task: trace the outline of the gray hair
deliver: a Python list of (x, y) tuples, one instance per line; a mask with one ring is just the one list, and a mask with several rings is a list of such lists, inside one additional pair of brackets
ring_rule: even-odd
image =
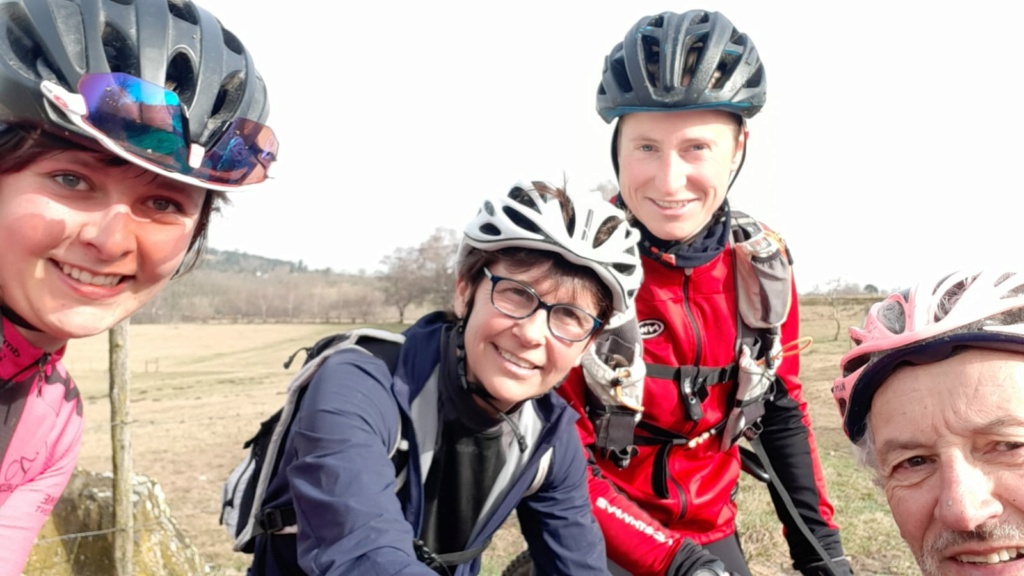
[(871, 414), (869, 413), (866, 420), (865, 432), (861, 439), (853, 445), (853, 453), (858, 465), (869, 470), (872, 474), (872, 479), (874, 484), (879, 487), (883, 487), (884, 481), (883, 474), (878, 462), (875, 442), (871, 427)]

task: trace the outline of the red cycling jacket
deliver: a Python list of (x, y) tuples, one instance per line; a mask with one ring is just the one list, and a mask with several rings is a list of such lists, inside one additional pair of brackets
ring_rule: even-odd
[[(694, 446), (638, 445), (639, 452), (623, 470), (591, 449), (592, 472), (589, 483), (592, 506), (605, 535), (610, 559), (634, 574), (664, 575), (685, 537), (703, 545), (734, 534), (736, 511), (734, 496), (740, 473), (739, 451), (735, 446), (725, 453), (720, 450), (720, 434)], [(649, 365), (722, 367), (735, 362), (737, 331), (737, 296), (735, 290), (733, 250), (731, 242), (722, 253), (706, 264), (689, 270), (665, 265), (647, 256), (642, 257), (645, 277), (635, 301), (644, 341), (644, 359)], [(773, 400), (767, 403), (760, 437), (771, 462), (809, 528), (833, 557), (843, 556), (837, 528), (832, 522), (833, 506), (828, 502), (816, 447), (798, 375), (799, 355), (786, 357), (776, 374), (786, 387), (778, 386)], [(645, 383), (643, 421), (692, 440), (724, 422), (736, 383), (709, 383), (701, 407), (704, 415), (697, 423), (687, 418), (677, 381), (648, 377)], [(581, 369), (576, 367), (557, 391), (582, 415), (576, 425), (585, 447), (594, 448), (595, 435), (592, 423), (585, 415), (586, 386)], [(819, 560), (787, 513), (781, 513), (795, 566), (805, 566)], [(799, 338), (799, 315), (794, 284), (790, 312), (782, 327), (782, 346)], [(635, 433), (638, 438), (647, 435), (639, 426)]]

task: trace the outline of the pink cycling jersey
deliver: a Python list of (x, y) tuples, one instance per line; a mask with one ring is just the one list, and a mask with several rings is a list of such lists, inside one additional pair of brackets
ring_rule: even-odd
[(79, 390), (60, 361), (65, 349), (47, 353), (29, 343), (12, 323), (3, 317), (2, 342), (0, 349), (0, 576), (19, 575), (40, 529), (62, 493), (74, 469), (77, 460), (82, 432), (82, 401)]

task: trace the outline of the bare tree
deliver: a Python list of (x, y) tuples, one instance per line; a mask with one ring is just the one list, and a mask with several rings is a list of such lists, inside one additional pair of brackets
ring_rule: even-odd
[(419, 246), (418, 250), (421, 262), (424, 283), (427, 291), (422, 301), (441, 308), (451, 305), (453, 301), (456, 277), (455, 262), (459, 245), (459, 238), (455, 231), (447, 228), (437, 228), (432, 235)]
[(838, 340), (842, 325), (841, 322), (840, 299), (841, 289), (843, 285), (841, 277), (835, 277), (827, 282), (828, 288), (827, 297), (830, 304), (834, 322), (835, 322), (835, 331), (832, 341)]
[(423, 281), (423, 275), (420, 268), (420, 258), (418, 248), (397, 248), (392, 255), (386, 256), (382, 259), (382, 263), (386, 270), (381, 276), (385, 303), (396, 308), (401, 323), (405, 323), (405, 311), (410, 305), (422, 301), (426, 292)]

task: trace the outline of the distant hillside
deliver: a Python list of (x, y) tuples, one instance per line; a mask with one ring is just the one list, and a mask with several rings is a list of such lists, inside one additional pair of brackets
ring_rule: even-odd
[(286, 273), (309, 272), (308, 268), (302, 261), (296, 262), (276, 259), (235, 251), (224, 251), (211, 248), (207, 248), (199, 268), (206, 271), (232, 273), (239, 273), (247, 275), (263, 275), (273, 273)]

